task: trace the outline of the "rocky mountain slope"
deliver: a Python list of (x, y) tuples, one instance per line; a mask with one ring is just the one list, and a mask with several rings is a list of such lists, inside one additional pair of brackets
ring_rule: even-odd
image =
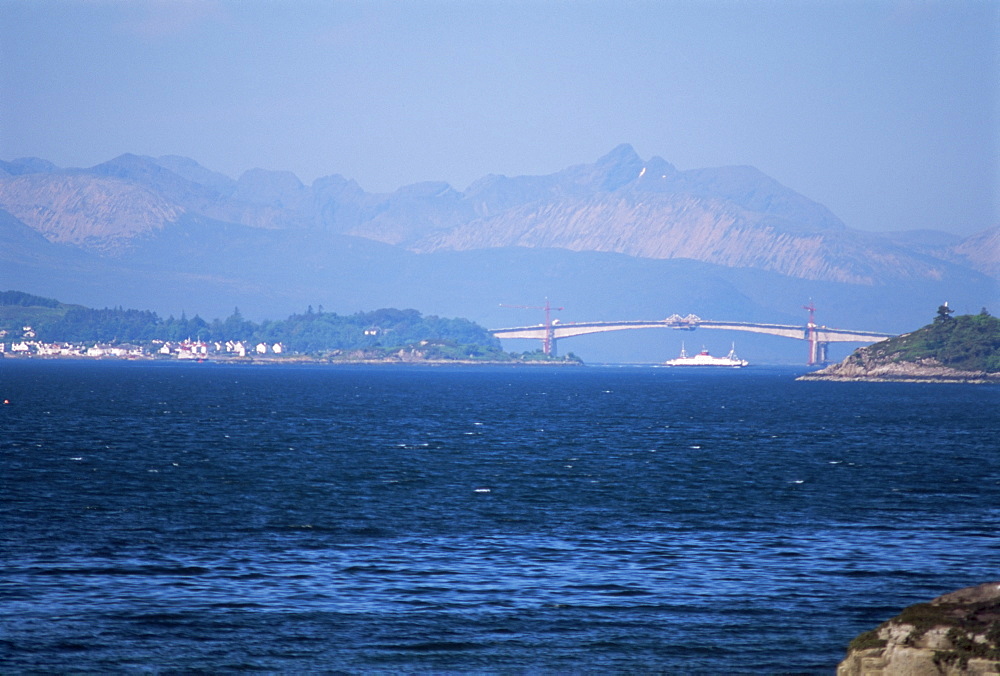
[(1000, 278), (1000, 226), (978, 233), (955, 244), (947, 250), (947, 254), (952, 256), (954, 260), (964, 263), (976, 270), (996, 278)]
[(52, 242), (69, 244), (106, 253), (115, 253), (129, 242), (162, 228), (179, 217), (183, 209), (159, 193), (139, 184), (101, 176), (74, 174), (30, 174), (2, 181), (0, 202), (6, 211)]
[(997, 229), (946, 247), (908, 244), (906, 239), (852, 231), (826, 209), (748, 166), (681, 171), (659, 158), (644, 160), (625, 144), (592, 164), (571, 167), (552, 175), (533, 177), (486, 176), (462, 193), (443, 183), (421, 183), (384, 195), (369, 194), (342, 176), (329, 176), (306, 187), (291, 173), (251, 169), (235, 182), (184, 158), (125, 155), (86, 170), (59, 170), (41, 159), (0, 163), (0, 206), (50, 241), (66, 243), (106, 255), (124, 255), (139, 242), (188, 217), (258, 228), (332, 232), (370, 239), (421, 253), (515, 247), (610, 252), (651, 259), (692, 259), (728, 267), (767, 270), (797, 278), (863, 284), (963, 276), (973, 270), (994, 274), (998, 266)]

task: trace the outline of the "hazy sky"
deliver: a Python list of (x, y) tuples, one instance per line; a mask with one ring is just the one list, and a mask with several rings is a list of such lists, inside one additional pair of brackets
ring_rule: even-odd
[(642, 157), (660, 156), (682, 169), (747, 163), (830, 208), (851, 227), (874, 230), (932, 228), (967, 234), (1000, 224), (1000, 7), (996, 0), (719, 1), (537, 0), (310, 1), (296, 0), (0, 0), (0, 160), (36, 155), (62, 166), (91, 166), (123, 153), (184, 155), (235, 178), (250, 167), (291, 170), (305, 182), (334, 173), (355, 179), (368, 191), (388, 191), (422, 180), (445, 180), (460, 190), (484, 174), (544, 174), (594, 160), (621, 143), (631, 143)]

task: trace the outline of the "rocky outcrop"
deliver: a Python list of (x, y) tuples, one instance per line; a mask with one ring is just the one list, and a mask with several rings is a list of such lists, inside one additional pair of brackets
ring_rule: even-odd
[(850, 644), (846, 658), (838, 665), (837, 676), (976, 676), (1000, 673), (1000, 583), (994, 582), (964, 589), (941, 596), (929, 602), (908, 607), (900, 615), (859, 636)]

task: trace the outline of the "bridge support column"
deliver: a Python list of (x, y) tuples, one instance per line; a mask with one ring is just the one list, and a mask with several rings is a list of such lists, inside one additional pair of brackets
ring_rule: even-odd
[(827, 364), (828, 342), (818, 340), (815, 335), (811, 335), (807, 338), (809, 346), (809, 356), (807, 364), (810, 366), (818, 364)]

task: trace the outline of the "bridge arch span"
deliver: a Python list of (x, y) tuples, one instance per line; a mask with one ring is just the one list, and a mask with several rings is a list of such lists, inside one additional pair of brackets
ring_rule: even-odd
[(550, 352), (555, 353), (556, 340), (597, 333), (627, 330), (650, 329), (667, 329), (693, 331), (697, 329), (743, 331), (809, 341), (811, 346), (809, 364), (826, 361), (826, 345), (832, 342), (872, 343), (891, 338), (894, 334), (859, 330), (839, 329), (816, 325), (812, 321), (803, 326), (749, 322), (733, 322), (705, 320), (693, 315), (685, 317), (674, 315), (666, 319), (649, 321), (635, 320), (595, 322), (562, 322), (554, 321), (549, 324), (495, 329), (490, 332), (499, 339), (537, 339), (550, 346)]

